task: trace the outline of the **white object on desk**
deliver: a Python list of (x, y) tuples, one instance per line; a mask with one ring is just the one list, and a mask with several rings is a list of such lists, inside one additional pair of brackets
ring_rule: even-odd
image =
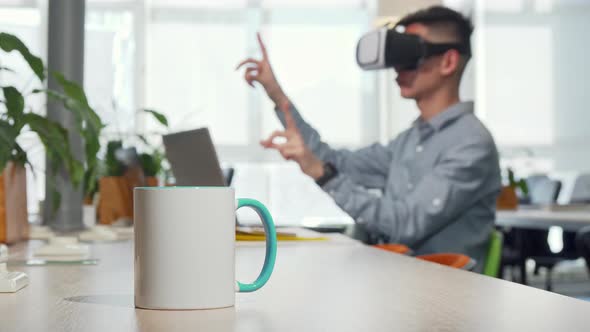
[(0, 263), (0, 293), (13, 293), (27, 286), (29, 281), (28, 277), (25, 273), (21, 272), (8, 272), (6, 263)]
[(83, 212), (82, 217), (84, 226), (87, 228), (93, 228), (96, 224), (96, 207), (93, 205), (84, 204), (86, 205), (83, 205)]
[(41, 256), (45, 257), (49, 256), (66, 257), (70, 258), (75, 257), (85, 256), (89, 254), (89, 249), (88, 245), (80, 244), (78, 243), (78, 239), (74, 237), (54, 237), (49, 240), (49, 243), (34, 251), (35, 256)]
[(80, 233), (79, 238), (82, 241), (100, 242), (104, 242), (115, 241), (119, 239), (118, 234), (111, 228), (107, 226), (102, 225), (98, 225), (91, 228), (90, 230)]
[(0, 244), (0, 262), (2, 262), (6, 260), (8, 256), (8, 249), (6, 245), (2, 244)]
[(54, 233), (48, 226), (33, 225), (31, 225), (29, 229), (29, 239), (48, 240), (56, 235)]
[(131, 239), (133, 239), (134, 235), (134, 228), (133, 226), (129, 227), (119, 227), (115, 226), (111, 228), (117, 235), (120, 240)]

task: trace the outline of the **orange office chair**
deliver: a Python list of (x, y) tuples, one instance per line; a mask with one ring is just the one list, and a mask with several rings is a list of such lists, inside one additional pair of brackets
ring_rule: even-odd
[(435, 254), (431, 254), (418, 256), (415, 257), (418, 259), (451, 267), (466, 270), (470, 270), (474, 268), (476, 264), (476, 261), (468, 256), (462, 254), (446, 253), (439, 253)]
[[(436, 254), (432, 254), (417, 256), (415, 257), (418, 259), (443, 265), (451, 267), (465, 270), (469, 270), (473, 269), (476, 264), (476, 261), (468, 256), (462, 254), (446, 253), (438, 253)], [(388, 244), (383, 244), (373, 245), (373, 247), (381, 249), (387, 251), (399, 254), (406, 255), (411, 255), (411, 249), (405, 245), (393, 243)]]
[(411, 254), (411, 250), (407, 246), (400, 244), (391, 243), (389, 244), (378, 244), (373, 246), (376, 248), (391, 252), (405, 255), (409, 255)]

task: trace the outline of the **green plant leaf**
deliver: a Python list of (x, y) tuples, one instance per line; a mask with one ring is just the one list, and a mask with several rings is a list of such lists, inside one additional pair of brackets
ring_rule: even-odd
[(528, 185), (525, 179), (520, 179), (517, 184), (520, 189), (525, 196), (527, 196), (529, 193)]
[(0, 120), (0, 171), (4, 169), (7, 163), (13, 159), (13, 152), (17, 144), (16, 138), (21, 130), (15, 126), (4, 120)]
[(15, 51), (19, 52), (32, 70), (39, 79), (42, 83), (45, 79), (44, 64), (40, 58), (32, 54), (23, 42), (17, 37), (11, 34), (5, 33), (0, 33), (0, 48), (6, 52), (10, 52)]
[(510, 168), (508, 168), (507, 171), (509, 186), (513, 187), (514, 188), (516, 187), (516, 183), (514, 173), (512, 169)]
[(60, 86), (62, 87), (64, 94), (54, 91), (46, 90), (48, 97), (59, 100), (63, 103), (64, 107), (74, 115), (76, 127), (84, 140), (84, 144), (86, 161), (86, 168), (88, 169), (96, 167), (98, 161), (97, 156), (100, 146), (99, 136), (101, 131), (104, 127), (104, 125), (97, 114), (89, 105), (85, 94), (83, 90), (79, 85), (72, 81), (65, 79), (63, 75), (54, 71), (53, 75)]
[(147, 146), (149, 146), (150, 145), (147, 139), (144, 135), (138, 134), (137, 136), (140, 140), (141, 141)]
[(148, 109), (142, 109), (142, 111), (152, 115), (158, 122), (166, 127), (170, 126), (169, 125), (167, 118), (165, 115), (161, 113), (154, 110)]
[(139, 157), (140, 164), (146, 176), (157, 176), (163, 172), (163, 163), (165, 159), (164, 153), (159, 150), (155, 150), (152, 154), (144, 153), (140, 154)]
[(85, 171), (84, 176), (84, 180), (83, 184), (85, 197), (88, 197), (92, 199), (98, 190), (98, 182), (100, 174), (98, 165), (94, 166), (96, 167), (89, 168)]
[(159, 164), (158, 166), (154, 157), (146, 153), (141, 153), (139, 157), (140, 164), (143, 170), (145, 175), (150, 177), (155, 176), (157, 176)]
[(84, 167), (79, 161), (74, 158), (72, 154), (67, 130), (57, 123), (35, 113), (28, 113), (23, 116), (26, 123), (39, 137), (45, 148), (47, 156), (50, 161), (52, 167), (50, 169), (54, 171), (58, 170), (60, 164), (63, 165), (67, 172), (73, 185), (76, 187), (80, 184), (84, 176)]
[(107, 144), (107, 149), (105, 159), (106, 176), (122, 176), (125, 170), (125, 166), (116, 158), (116, 151), (122, 148), (122, 141), (119, 140), (115, 141), (109, 141)]
[(61, 73), (57, 72), (52, 72), (52, 74), (58, 83), (63, 89), (65, 95), (80, 103), (85, 107), (90, 108), (85, 94), (82, 88), (78, 84), (73, 81), (67, 80)]
[(13, 120), (18, 121), (23, 113), (25, 104), (24, 99), (22, 95), (16, 88), (12, 86), (2, 88), (4, 94), (7, 111), (8, 116), (12, 118)]
[(12, 155), (12, 161), (20, 165), (23, 165), (28, 164), (31, 168), (31, 170), (34, 170), (33, 166), (29, 161), (26, 153), (18, 143), (15, 143), (14, 148)]

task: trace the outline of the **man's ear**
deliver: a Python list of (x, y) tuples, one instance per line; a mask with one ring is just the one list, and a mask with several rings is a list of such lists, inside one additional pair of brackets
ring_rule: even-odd
[(460, 63), (461, 56), (457, 50), (451, 49), (443, 54), (443, 55), (440, 67), (440, 73), (444, 76), (450, 76), (454, 74), (458, 70)]

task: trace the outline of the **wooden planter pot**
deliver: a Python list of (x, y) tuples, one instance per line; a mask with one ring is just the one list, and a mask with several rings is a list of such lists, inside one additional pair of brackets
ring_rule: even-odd
[(99, 180), (99, 188), (100, 198), (98, 208), (99, 223), (110, 225), (120, 218), (128, 218), (133, 219), (133, 188), (140, 186), (158, 186), (157, 178), (153, 177), (145, 177), (145, 184), (135, 178), (127, 176), (120, 176), (116, 177), (104, 177)]
[(26, 171), (24, 166), (9, 162), (0, 175), (0, 243), (11, 244), (28, 238), (29, 230), (27, 206), (26, 177)]
[(500, 194), (497, 199), (497, 210), (513, 210), (517, 209), (518, 205), (518, 198), (516, 192), (514, 188), (510, 186), (504, 186), (501, 190)]
[(133, 218), (133, 208), (132, 191), (125, 177), (104, 177), (99, 180), (99, 186), (100, 200), (98, 206), (99, 224), (111, 224), (120, 218)]
[(157, 177), (147, 177), (145, 178), (146, 182), (146, 186), (153, 187), (159, 186), (158, 185), (158, 181)]

